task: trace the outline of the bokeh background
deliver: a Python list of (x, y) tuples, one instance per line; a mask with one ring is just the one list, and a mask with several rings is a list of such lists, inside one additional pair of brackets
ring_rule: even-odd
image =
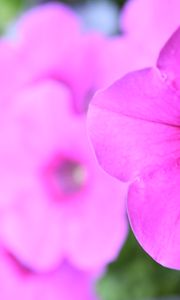
[[(119, 256), (118, 259), (109, 266), (106, 273), (98, 283), (97, 290), (103, 300), (137, 300), (168, 299), (180, 299), (180, 272), (162, 267), (153, 261), (140, 247), (136, 241), (131, 231), (130, 231), (128, 239)], [(78, 0), (66, 0), (65, 2), (83, 16), (87, 25), (91, 27), (98, 27), (98, 29), (104, 31), (108, 34), (114, 34), (118, 29), (118, 22), (119, 12), (125, 3), (125, 0), (110, 1), (96, 0)], [(39, 3), (48, 2), (52, 1), (32, 0), (0, 0), (0, 31), (2, 36), (6, 32), (8, 28), (12, 28), (14, 22), (18, 16), (25, 10)]]

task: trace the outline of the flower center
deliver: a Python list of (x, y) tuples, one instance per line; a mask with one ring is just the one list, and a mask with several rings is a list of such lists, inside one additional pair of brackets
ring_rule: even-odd
[(83, 165), (82, 165), (78, 162), (71, 160), (65, 159), (67, 160), (64, 160), (57, 166), (55, 170), (55, 174), (56, 182), (62, 192), (67, 195), (75, 193), (81, 190), (85, 184), (86, 180), (86, 171)]
[(45, 170), (45, 174), (43, 171), (44, 176), (43, 176), (45, 181), (44, 182), (50, 193), (52, 198), (52, 196), (58, 201), (65, 198), (69, 197), (74, 196), (79, 193), (85, 188), (87, 181), (87, 172), (86, 168), (80, 161), (57, 155), (50, 163)]

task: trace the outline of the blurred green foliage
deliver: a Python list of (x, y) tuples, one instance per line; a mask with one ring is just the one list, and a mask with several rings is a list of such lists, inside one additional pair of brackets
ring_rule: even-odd
[(0, 0), (0, 33), (3, 33), (6, 28), (16, 17), (23, 9), (26, 4), (25, 1), (21, 0)]
[(161, 266), (155, 262), (144, 252), (135, 239), (131, 231), (130, 230), (129, 236), (126, 243), (121, 252), (117, 260), (110, 265), (106, 274), (100, 281), (98, 285), (98, 291), (101, 296), (103, 300), (138, 300), (151, 299), (155, 297), (165, 296), (170, 295), (180, 295), (180, 272), (175, 270), (168, 269)]

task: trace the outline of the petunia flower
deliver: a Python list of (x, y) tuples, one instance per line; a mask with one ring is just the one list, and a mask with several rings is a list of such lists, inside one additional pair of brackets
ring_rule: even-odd
[(27, 268), (10, 253), (1, 248), (0, 253), (0, 280), (1, 300), (19, 300), (23, 299), (32, 300), (36, 300), (40, 299), (47, 300), (60, 300), (58, 299), (67, 300), (72, 300), (76, 299), (83, 300), (95, 300), (94, 292), (92, 287), (93, 285), (93, 281), (90, 274), (87, 272), (78, 271), (66, 262), (65, 262), (55, 271), (47, 273), (37, 273)]
[(2, 120), (0, 129), (1, 137), (0, 155), (1, 159), (0, 177), (1, 187), (1, 203), (0, 238), (6, 248), (25, 264), (33, 269), (42, 271), (56, 268), (64, 259), (68, 259), (73, 265), (83, 269), (99, 269), (116, 257), (123, 243), (127, 233), (127, 226), (124, 203), (126, 195), (126, 187), (119, 186), (118, 182), (101, 170), (94, 156), (86, 134), (85, 115), (76, 114), (73, 109), (71, 91), (60, 82), (49, 79), (28, 86), (15, 94), (13, 105), (8, 115)]
[[(41, 271), (55, 269), (64, 259), (68, 259), (73, 266), (83, 269), (101, 270), (105, 265), (116, 257), (125, 240), (127, 233), (127, 225), (125, 207), (125, 199), (127, 191), (125, 185), (119, 186), (118, 182), (101, 170), (90, 146), (86, 131), (86, 116), (83, 109), (79, 114), (74, 108), (75, 103), (82, 109), (88, 90), (95, 80), (92, 75), (97, 67), (92, 64), (97, 59), (96, 52), (96, 44), (91, 43), (93, 35), (80, 33), (79, 23), (73, 13), (65, 5), (47, 4), (38, 7), (29, 12), (18, 22), (16, 36), (18, 40), (7, 43), (5, 52), (0, 50), (1, 64), (4, 73), (0, 79), (1, 102), (4, 106), (0, 123), (0, 134), (1, 138), (0, 153), (1, 160), (0, 177), (0, 214), (0, 238), (5, 247), (24, 263), (32, 269)], [(8, 74), (13, 87), (9, 88)]]
[(130, 222), (133, 230), (142, 247), (159, 263), (170, 268), (180, 269), (180, 239), (179, 235), (180, 227), (180, 172), (179, 165), (180, 149), (179, 145), (180, 81), (179, 65), (180, 59), (180, 28), (178, 28), (161, 51), (155, 67), (130, 73), (116, 82), (107, 89), (98, 93), (94, 98), (90, 106), (88, 117), (88, 125), (91, 138), (100, 164), (106, 171), (120, 180), (130, 183), (127, 205)]

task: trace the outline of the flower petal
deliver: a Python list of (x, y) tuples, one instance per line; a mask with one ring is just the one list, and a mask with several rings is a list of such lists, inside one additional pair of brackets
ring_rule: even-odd
[[(39, 49), (43, 49), (43, 46), (49, 46), (49, 48), (45, 48), (43, 55), (47, 55), (50, 54), (49, 50), (55, 50), (55, 46), (60, 45), (58, 46), (62, 48), (66, 41), (69, 42), (72, 38), (75, 33), (79, 32), (80, 28), (80, 22), (78, 18), (74, 13), (68, 6), (58, 3), (49, 3), (40, 5), (30, 10), (22, 16), (17, 25), (17, 42), (27, 43), (33, 47)], [(42, 56), (38, 55), (39, 59)], [(63, 44), (61, 43), (63, 39)], [(53, 55), (53, 52), (50, 53)]]
[(21, 90), (16, 96), (14, 100), (15, 101), (15, 105), (13, 113), (13, 118), (14, 126), (19, 129), (20, 143), (20, 152), (24, 152), (28, 155), (30, 155), (40, 162), (46, 158), (51, 159), (51, 154), (55, 155), (62, 143), (64, 145), (68, 143), (66, 137), (68, 132), (71, 132), (72, 125), (71, 122), (73, 115), (71, 94), (68, 88), (61, 83), (51, 80), (44, 80), (29, 86)]
[(176, 30), (179, 25), (180, 15), (180, 4), (179, 0), (171, 0), (173, 1), (165, 0), (129, 0), (125, 6), (121, 17), (122, 19), (122, 25), (125, 31), (133, 38), (138, 41), (142, 45), (146, 44), (153, 53), (158, 53), (162, 46), (167, 40), (172, 33)]
[[(2, 112), (2, 108), (7, 107), (8, 107), (8, 110), (10, 109), (9, 104), (13, 104), (13, 97), (14, 95), (22, 85), (25, 81), (28, 75), (28, 71), (24, 69), (24, 64), (23, 66), (22, 58), (20, 54), (17, 50), (14, 45), (4, 39), (0, 41), (0, 71), (1, 69), (0, 76), (0, 84), (1, 96), (0, 100), (1, 110)], [(7, 114), (8, 111), (6, 111), (6, 116)]]
[(116, 179), (112, 178), (102, 170), (94, 159), (94, 170), (91, 175), (93, 180), (89, 183), (89, 188), (84, 195), (81, 204), (77, 202), (71, 203), (74, 209), (74, 213), (69, 220), (69, 232), (67, 236), (69, 241), (68, 251), (70, 255), (71, 262), (79, 267), (86, 269), (94, 269), (98, 267), (102, 267), (106, 264), (114, 260), (117, 256), (127, 236), (128, 230), (128, 225), (126, 215), (126, 206), (127, 186), (119, 183)]
[(7, 300), (16, 299), (23, 300), (21, 299), (32, 300), (42, 299), (47, 300), (56, 300), (60, 299), (67, 300), (72, 300), (76, 298), (80, 300), (96, 300), (95, 293), (93, 287), (93, 280), (92, 275), (87, 272), (82, 272), (74, 268), (68, 263), (63, 263), (59, 266), (58, 270), (50, 273), (46, 273), (42, 274), (27, 272), (21, 272), (21, 268), (18, 266), (18, 262), (15, 262), (12, 257), (8, 255), (5, 251), (1, 249), (0, 260), (0, 280), (1, 298)]
[(61, 211), (58, 212), (58, 216), (54, 211), (55, 207), (54, 206), (53, 199), (48, 199), (46, 193), (41, 188), (37, 179), (35, 178), (29, 178), (29, 182), (23, 188), (20, 193), (20, 186), (19, 189), (19, 194), (14, 195), (14, 204), (1, 214), (0, 229), (0, 236), (4, 246), (20, 260), (26, 266), (32, 270), (39, 272), (53, 270), (59, 265), (60, 265), (65, 256), (64, 247), (64, 227), (58, 225), (63, 222), (63, 217)]
[(99, 33), (88, 33), (84, 34), (77, 16), (66, 5), (56, 3), (58, 4), (46, 4), (33, 9), (22, 18), (17, 29), (17, 33), (20, 39), (18, 44), (22, 59), (26, 63), (26, 67), (29, 71), (29, 82), (44, 79), (52, 79), (64, 83), (70, 87), (72, 91), (74, 99), (74, 105), (76, 110), (82, 112), (87, 108), (88, 101), (95, 88), (94, 84), (97, 71), (98, 58), (103, 38)]
[(72, 46), (75, 41), (77, 42), (80, 38), (80, 22), (74, 13), (66, 6), (62, 4), (55, 3), (53, 4), (48, 4), (40, 5), (24, 14), (17, 25), (17, 33), (16, 44), (21, 54), (22, 60), (26, 62), (26, 66), (29, 70), (29, 76), (32, 81), (40, 78), (38, 77), (46, 76), (53, 73), (55, 77), (56, 72), (63, 62), (67, 50)]
[(123, 36), (110, 38), (105, 40), (103, 46), (101, 50), (101, 55), (99, 58), (100, 69), (100, 73), (98, 77), (99, 83), (98, 85), (100, 88), (109, 86), (111, 84), (116, 80), (123, 76), (129, 72), (152, 65), (154, 61), (154, 56), (148, 53), (147, 49), (126, 35), (121, 35)]
[(164, 164), (164, 166), (158, 170), (153, 170), (138, 178), (130, 187), (128, 198), (128, 210), (130, 222), (133, 230), (138, 240), (144, 249), (150, 255), (158, 262), (163, 265), (171, 268), (180, 269), (180, 238), (179, 234), (180, 228), (180, 200), (179, 196), (180, 192), (180, 176), (179, 159), (173, 164)]
[(96, 94), (90, 105), (88, 116), (88, 124), (90, 136), (96, 152), (99, 161), (103, 168), (112, 175), (122, 180), (131, 180), (140, 174), (143, 170), (153, 166), (157, 168), (163, 164), (167, 160), (172, 160), (179, 155), (179, 120), (180, 104), (178, 96), (171, 87), (166, 84), (166, 80), (157, 69), (148, 69), (132, 73), (126, 76), (107, 89)]
[(165, 73), (165, 76), (167, 76), (167, 80), (171, 82), (175, 88), (180, 87), (180, 71), (179, 67), (180, 55), (180, 46), (179, 48), (180, 42), (180, 26), (167, 42), (166, 44), (161, 51), (157, 62), (157, 65), (160, 70)]

